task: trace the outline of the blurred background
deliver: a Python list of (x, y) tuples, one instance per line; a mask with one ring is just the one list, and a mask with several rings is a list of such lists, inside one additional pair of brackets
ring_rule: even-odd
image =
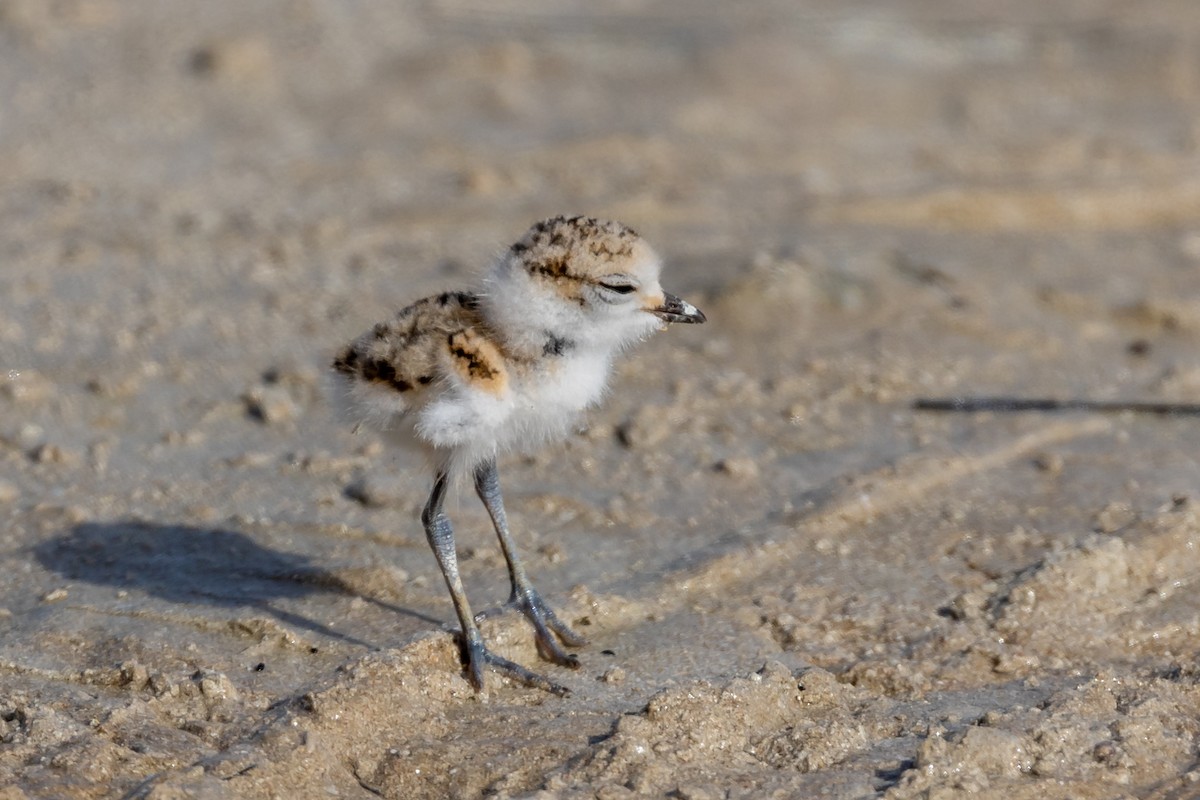
[[(462, 279), (538, 217), (569, 211), (619, 217), (649, 236), (696, 285), (715, 285), (759, 254), (793, 256), (841, 233), (871, 245), (809, 254), (838, 268), (874, 270), (872, 250), (918, 246), (923, 234), (999, 237), (1173, 231), (1154, 258), (1192, 266), (1200, 255), (1196, 166), (1200, 58), (1198, 13), (1186, 0), (1034, 2), (1007, 0), (984, 9), (945, 2), (717, 2), (517, 3), (216, 2), (203, 4), (101, 0), (6, 0), (0, 8), (0, 175), (3, 209), (4, 343), (15, 365), (77, 367), (100, 347), (110, 356), (160, 343), (243, 351), (251, 337), (300, 352), (354, 330), (338, 323), (351, 303), (357, 324), (436, 284)], [(1136, 302), (1142, 269), (1132, 253), (1117, 276), (1107, 267), (1086, 273)], [(1051, 244), (1014, 251), (1040, 275), (1064, 271)], [(983, 247), (962, 260), (969, 273), (1013, 270)], [(146, 301), (161, 294), (178, 304), (163, 312)], [(40, 324), (43, 342), (31, 346), (27, 332)]]
[[(1200, 244), (1190, 235), (1200, 197), (1195, 178), (1200, 60), (1197, 13), (1188, 2), (1001, 2), (982, 9), (926, 0), (896, 2), (614, 3), (393, 3), (337, 2), (187, 3), (101, 0), (5, 0), (2, 12), (3, 70), (0, 79), (5, 278), (48, 282), (38, 294), (84, 305), (68, 312), (75, 326), (100, 313), (76, 280), (96, 281), (106, 311), (138, 330), (137, 293), (167, 290), (197, 306), (230, 291), (253, 293), (269, 313), (297, 283), (339, 295), (274, 310), (324, 327), (334, 302), (414, 293), (389, 289), (398, 281), (426, 282), (431, 255), (446, 269), (472, 268), (538, 217), (577, 211), (620, 217), (663, 244), (680, 264), (721, 254), (732, 271), (754, 253), (796, 251), (810, 225), (992, 234), (1181, 229), (1177, 248), (1195, 260)], [(136, 262), (137, 283), (110, 295), (96, 275)], [(200, 322), (186, 313), (172, 325), (226, 328), (246, 323), (209, 307)], [(25, 301), (8, 311), (7, 341), (18, 348), (29, 312)], [(84, 336), (58, 355), (98, 345), (105, 336)], [(981, 259), (973, 268), (1010, 269)]]

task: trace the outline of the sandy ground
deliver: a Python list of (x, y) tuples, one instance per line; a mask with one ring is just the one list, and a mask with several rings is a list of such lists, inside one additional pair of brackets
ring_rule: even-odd
[[(799, 797), (1183, 798), (1200, 795), (1198, 424), (1196, 417), (1073, 413), (934, 414), (911, 409), (916, 397), (974, 395), (1197, 401), (1200, 392), (1200, 11), (1192, 0), (1006, 0), (988, 5), (924, 1), (522, 3), (115, 0), (0, 1), (0, 613), (0, 798), (84, 798)], [(538, 666), (573, 692), (562, 699), (491, 677), (486, 695), (472, 693), (458, 664), (449, 602), (416, 518), (430, 477), (334, 420), (322, 395), (323, 366), (340, 343), (419, 295), (460, 286), (533, 220), (562, 211), (616, 217), (638, 228), (667, 258), (667, 285), (705, 308), (711, 323), (656, 336), (621, 366), (609, 401), (566, 446), (502, 464), (511, 519), (537, 585), (590, 639), (578, 672)], [(483, 608), (505, 599), (504, 566), (478, 503), (466, 495), (451, 502), (473, 603)], [(499, 652), (537, 666), (529, 627), (505, 613), (484, 624)]]

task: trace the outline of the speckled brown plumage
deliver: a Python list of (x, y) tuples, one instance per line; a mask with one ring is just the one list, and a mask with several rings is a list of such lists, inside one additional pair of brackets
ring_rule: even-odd
[(420, 300), (401, 310), (391, 320), (376, 324), (371, 331), (356, 339), (339, 352), (332, 364), (334, 370), (348, 377), (403, 394), (418, 391), (432, 384), (447, 353), (455, 368), (471, 379), (483, 381), (489, 388), (503, 389), (505, 378), (503, 360), (498, 350), (482, 333), (487, 327), (478, 312), (477, 296), (463, 292), (448, 292)]
[(638, 236), (631, 228), (620, 223), (579, 216), (570, 217), (558, 216), (541, 222), (531, 227), (525, 237), (511, 247), (513, 252), (522, 255), (525, 266), (530, 272), (557, 279), (580, 279), (584, 277), (572, 269), (572, 255), (584, 248), (599, 260), (611, 261), (629, 258)]

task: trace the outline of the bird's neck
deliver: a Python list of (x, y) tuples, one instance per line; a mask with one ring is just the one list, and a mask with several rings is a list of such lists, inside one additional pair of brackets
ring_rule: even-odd
[(596, 355), (598, 349), (594, 343), (585, 342), (572, 332), (535, 326), (514, 330), (513, 328), (497, 329), (496, 336), (503, 350), (511, 356), (524, 361), (571, 358), (581, 355)]
[(558, 358), (571, 357), (603, 347), (603, 343), (593, 341), (568, 320), (562, 319), (551, 313), (539, 313), (542, 309), (492, 302), (487, 297), (481, 305), (482, 315), (497, 342), (506, 353), (520, 360), (530, 361), (546, 358)]

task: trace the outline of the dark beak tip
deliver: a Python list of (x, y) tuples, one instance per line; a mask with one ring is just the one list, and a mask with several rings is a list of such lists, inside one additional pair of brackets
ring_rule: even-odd
[(667, 323), (674, 323), (699, 324), (707, 321), (706, 315), (693, 305), (670, 293), (664, 293), (665, 297), (663, 304), (654, 310), (654, 313)]
[(676, 315), (668, 320), (671, 322), (687, 324), (702, 324), (706, 322), (707, 318), (705, 314), (697, 309), (694, 313)]

